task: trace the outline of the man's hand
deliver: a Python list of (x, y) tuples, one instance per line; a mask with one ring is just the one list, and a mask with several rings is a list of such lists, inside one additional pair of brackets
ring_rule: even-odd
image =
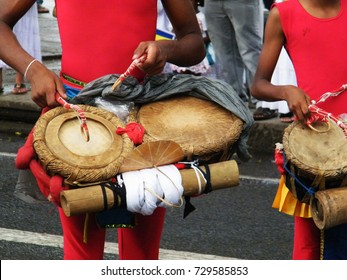
[(32, 99), (36, 104), (42, 108), (47, 107), (55, 107), (59, 105), (55, 98), (55, 94), (58, 92), (62, 98), (67, 99), (63, 85), (59, 77), (53, 72), (46, 68), (43, 64), (39, 63), (34, 63), (30, 68), (27, 74), (27, 78), (31, 85), (31, 93)]

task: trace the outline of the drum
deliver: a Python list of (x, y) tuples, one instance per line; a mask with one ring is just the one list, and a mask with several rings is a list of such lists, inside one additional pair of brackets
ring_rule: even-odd
[[(63, 190), (60, 195), (61, 197), (61, 202), (64, 213), (68, 216), (72, 216), (87, 213), (93, 213), (119, 207), (126, 207), (126, 202), (129, 195), (134, 194), (134, 192), (125, 191), (121, 193), (117, 190), (121, 187), (118, 186), (116, 191), (112, 190), (114, 188), (101, 185), (83, 187), (69, 190)], [(211, 191), (239, 186), (239, 171), (238, 166), (235, 160), (230, 160), (223, 162), (215, 163), (208, 165), (211, 176)], [(193, 169), (183, 169), (179, 171), (182, 182), (184, 196), (195, 196), (204, 193), (207, 187), (201, 175), (196, 173)], [(128, 186), (123, 186), (125, 187), (135, 188), (135, 184)], [(200, 168), (205, 172), (206, 170), (206, 166)], [(130, 175), (135, 177), (136, 173)], [(138, 171), (129, 171), (133, 173)], [(148, 193), (148, 197), (152, 194)], [(138, 193), (135, 197), (139, 197)], [(159, 199), (156, 203), (160, 203)]]
[(87, 122), (89, 133), (89, 141), (87, 141), (81, 132), (79, 119), (74, 111), (59, 107), (50, 110), (41, 116), (35, 124), (33, 139), (33, 146), (41, 164), (49, 176), (58, 174), (64, 178), (67, 185), (86, 185), (109, 180), (116, 175), (124, 159), (133, 149), (133, 142), (128, 138), (127, 134), (120, 135), (116, 134), (116, 128), (125, 124), (116, 116), (112, 113), (105, 110), (90, 106), (84, 105), (79, 106), (84, 112)]
[(340, 187), (344, 182), (347, 172), (347, 140), (341, 128), (334, 122), (329, 119), (328, 123), (322, 122), (316, 122), (312, 124), (312, 128), (299, 121), (295, 121), (284, 130), (283, 143), (285, 158), (285, 168), (287, 172), (286, 179), (286, 185), (297, 199), (302, 202), (309, 203), (312, 196), (316, 191), (324, 189)]
[(162, 140), (170, 140), (179, 144), (182, 148), (188, 160), (198, 159), (204, 162), (212, 163), (230, 159), (230, 151), (242, 132), (244, 122), (229, 111), (214, 102), (201, 99), (189, 96), (180, 96), (150, 103), (141, 106), (138, 110), (136, 120), (145, 127), (145, 131), (144, 142), (148, 142)]
[(320, 229), (326, 229), (342, 224), (347, 223), (347, 187), (345, 186), (340, 188), (336, 188), (319, 191), (312, 197), (310, 205), (313, 220), (316, 226)]

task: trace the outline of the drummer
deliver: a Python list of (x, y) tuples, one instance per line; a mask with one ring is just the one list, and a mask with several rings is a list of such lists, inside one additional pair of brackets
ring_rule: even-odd
[[(0, 0), (0, 58), (25, 76), (31, 84), (31, 93), (33, 101), (43, 108), (57, 106), (54, 95), (57, 91), (63, 98), (71, 97), (75, 94), (87, 83), (106, 74), (116, 73), (123, 73), (134, 59), (145, 55), (146, 59), (141, 66), (145, 74), (152, 75), (161, 73), (166, 62), (174, 63), (180, 66), (190, 66), (199, 63), (205, 56), (204, 44), (194, 10), (190, 0), (161, 0), (175, 30), (177, 40), (155, 41), (157, 10), (157, 0), (146, 0), (108, 1), (104, 5), (95, 0), (86, 1), (82, 0), (55, 0), (57, 17), (63, 52), (61, 61), (62, 65), (61, 78), (57, 76), (23, 50), (18, 43), (11, 29), (23, 14), (34, 4), (35, 0), (24, 1), (20, 0)], [(119, 229), (119, 253), (120, 259), (158, 259), (161, 234), (165, 215), (165, 208), (159, 208), (150, 216), (144, 216), (138, 215), (135, 228)], [(98, 228), (93, 218), (89, 218), (88, 233), (88, 242), (83, 244), (84, 215), (73, 217), (66, 217), (61, 209), (59, 210), (64, 236), (64, 259), (102, 259), (104, 250), (105, 230)]]
[[(286, 100), (289, 108), (299, 120), (307, 121), (310, 115), (308, 107), (312, 100), (316, 100), (324, 93), (334, 91), (346, 83), (347, 71), (347, 53), (345, 49), (347, 42), (347, 35), (345, 28), (347, 21), (347, 0), (322, 0), (318, 1), (304, 0), (292, 0), (274, 4), (271, 10), (266, 25), (264, 44), (255, 78), (251, 90), (252, 94), (259, 100), (272, 101)], [(310, 216), (296, 216), (295, 224), (293, 259), (320, 259), (320, 232)], [(347, 259), (347, 223), (328, 230), (324, 232), (324, 252), (322, 259)], [(294, 65), (298, 81), (298, 87), (290, 85), (276, 86), (271, 84), (271, 77), (283, 45), (285, 47)], [(346, 112), (347, 92), (331, 98), (319, 104), (322, 109), (337, 116)], [(300, 203), (291, 197), (286, 199), (294, 203)], [(284, 185), (280, 183), (279, 194)], [(288, 209), (292, 205), (287, 205), (283, 207)]]

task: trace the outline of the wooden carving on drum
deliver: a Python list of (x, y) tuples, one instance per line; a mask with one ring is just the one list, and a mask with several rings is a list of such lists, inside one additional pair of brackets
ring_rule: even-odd
[(283, 137), (283, 143), (286, 159), (285, 165), (287, 169), (286, 184), (296, 198), (302, 202), (309, 203), (311, 195), (309, 188), (314, 192), (321, 189), (329, 188), (340, 187), (344, 180), (347, 174), (347, 140), (342, 130), (335, 122), (328, 120), (329, 123), (321, 122), (317, 122), (313, 123), (314, 129), (299, 121), (295, 121), (285, 129)]
[(33, 145), (40, 162), (45, 169), (47, 173), (51, 175), (58, 174), (65, 178), (65, 182), (69, 185), (83, 185), (108, 180), (116, 175), (124, 159), (133, 149), (133, 144), (126, 134), (121, 136), (116, 134), (116, 130), (118, 126), (124, 126), (123, 122), (115, 115), (105, 110), (90, 106), (84, 105), (80, 105), (88, 121), (88, 126), (90, 138), (87, 142), (81, 132), (78, 118), (72, 110), (68, 110), (62, 107), (58, 107), (51, 110), (42, 115), (36, 123), (34, 131), (34, 138)]
[(137, 115), (137, 121), (145, 127), (145, 131), (144, 142), (163, 140), (171, 140), (179, 144), (185, 153), (186, 159), (191, 160), (196, 158), (206, 162), (216, 162), (229, 159), (229, 152), (232, 146), (238, 139), (243, 128), (243, 121), (227, 110), (213, 102), (190, 96), (181, 96), (154, 102), (143, 105), (139, 108)]

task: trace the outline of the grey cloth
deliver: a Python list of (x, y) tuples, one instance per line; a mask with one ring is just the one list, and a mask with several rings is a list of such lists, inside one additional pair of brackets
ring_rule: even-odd
[(224, 81), (202, 76), (197, 76), (186, 74), (176, 74), (168, 73), (145, 78), (142, 84), (129, 75), (116, 90), (112, 92), (112, 86), (119, 76), (114, 74), (103, 76), (91, 82), (84, 87), (78, 95), (73, 98), (70, 102), (74, 104), (80, 104), (95, 105), (95, 99), (101, 97), (110, 102), (133, 102), (138, 105), (152, 102), (169, 97), (187, 95), (207, 100), (213, 101), (231, 112), (244, 121), (244, 127), (238, 140), (235, 144), (231, 153), (236, 152), (239, 158), (244, 161), (248, 161), (251, 157), (248, 151), (247, 143), (250, 131), (254, 121), (251, 113), (246, 105), (231, 86)]

